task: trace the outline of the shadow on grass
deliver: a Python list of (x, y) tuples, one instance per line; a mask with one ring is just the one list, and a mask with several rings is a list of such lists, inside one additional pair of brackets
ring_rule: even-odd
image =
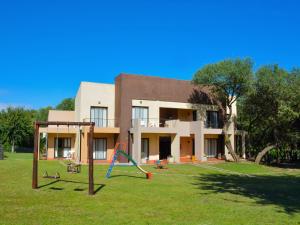
[(283, 176), (269, 176), (265, 175), (252, 177), (240, 176), (228, 174), (205, 174), (207, 175), (202, 175), (198, 178), (196, 183), (194, 183), (199, 189), (206, 190), (210, 193), (228, 193), (245, 196), (253, 199), (259, 204), (263, 205), (270, 204), (274, 204), (278, 206), (283, 208), (285, 212), (290, 214), (294, 213), (298, 213), (300, 210), (300, 177), (287, 175)]
[(299, 169), (300, 167), (300, 163), (298, 162), (296, 163), (280, 163), (276, 164), (278, 163), (271, 164), (271, 166), (276, 167), (290, 169)]
[(51, 187), (48, 189), (55, 190), (63, 190), (64, 188)]
[(111, 175), (110, 178), (123, 177), (135, 178), (140, 179), (147, 179), (144, 177), (139, 176), (135, 176), (123, 174), (121, 175)]
[[(56, 179), (58, 180), (55, 180), (46, 184), (41, 185), (38, 187), (39, 189), (42, 188), (49, 186), (50, 186), (59, 182), (64, 182), (68, 183), (81, 184), (87, 185), (90, 183), (86, 182), (77, 181), (61, 179)], [(101, 190), (105, 185), (106, 184), (94, 184), (94, 188), (96, 186), (98, 186), (94, 191), (95, 194)], [(74, 191), (82, 191), (87, 190), (87, 188), (74, 188)], [(63, 188), (50, 187), (49, 189), (56, 190), (63, 190)]]

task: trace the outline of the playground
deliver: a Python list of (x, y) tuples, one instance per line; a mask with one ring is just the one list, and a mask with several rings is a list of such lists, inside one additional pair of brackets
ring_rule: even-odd
[[(31, 186), (32, 168), (32, 154), (6, 154), (4, 160), (0, 161), (0, 209), (1, 213), (0, 224), (157, 224), (298, 224), (300, 220), (300, 194), (299, 190), (300, 182), (300, 171), (295, 169), (281, 169), (255, 165), (248, 163), (237, 163), (168, 165), (168, 169), (160, 170), (151, 165), (142, 167), (153, 174), (152, 179), (146, 179), (145, 174), (133, 166), (114, 166), (109, 179), (105, 178), (109, 165), (94, 165), (94, 185), (95, 195), (88, 195), (88, 166), (82, 166), (80, 174), (67, 173), (65, 165), (57, 161), (39, 161), (39, 188), (34, 190)], [(44, 170), (51, 174), (60, 173), (60, 179), (53, 179), (41, 178)]]

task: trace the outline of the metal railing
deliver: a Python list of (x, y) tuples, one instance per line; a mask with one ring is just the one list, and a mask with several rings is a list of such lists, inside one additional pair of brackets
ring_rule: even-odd
[(115, 119), (111, 119), (95, 118), (86, 118), (82, 120), (85, 122), (93, 122), (95, 123), (95, 127), (104, 128), (111, 128), (115, 127)]
[(210, 121), (206, 120), (204, 124), (205, 128), (210, 128), (215, 129), (222, 128), (220, 121)]
[(142, 127), (156, 127), (154, 128), (163, 127), (175, 127), (178, 120), (179, 119), (171, 119), (153, 118), (142, 118), (138, 119), (132, 119), (131, 122), (132, 127), (135, 127), (133, 126), (138, 125)]

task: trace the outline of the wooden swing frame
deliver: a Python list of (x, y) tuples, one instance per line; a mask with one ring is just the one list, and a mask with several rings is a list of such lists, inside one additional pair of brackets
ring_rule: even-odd
[(88, 163), (89, 169), (88, 168), (89, 183), (88, 195), (93, 195), (95, 194), (94, 187), (94, 183), (93, 152), (93, 143), (94, 129), (95, 123), (93, 122), (70, 122), (52, 121), (46, 122), (40, 121), (36, 121), (34, 124), (34, 149), (33, 160), (32, 181), (32, 189), (37, 189), (38, 187), (38, 166), (39, 144), (39, 128), (42, 126), (56, 125), (57, 126), (61, 125), (74, 126), (89, 126), (89, 130), (88, 151)]

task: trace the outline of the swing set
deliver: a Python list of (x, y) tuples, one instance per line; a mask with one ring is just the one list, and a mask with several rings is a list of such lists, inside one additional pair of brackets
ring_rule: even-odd
[[(57, 131), (56, 148), (58, 151), (58, 126), (68, 126), (68, 132), (69, 130), (69, 126), (78, 126), (80, 130), (80, 126), (89, 126), (89, 130), (88, 151), (88, 164), (89, 168), (88, 170), (89, 182), (89, 187), (88, 191), (89, 195), (94, 195), (94, 182), (93, 159), (93, 142), (94, 130), (95, 122), (60, 122), (50, 121), (48, 122), (36, 121), (34, 125), (35, 130), (34, 135), (34, 149), (33, 160), (32, 183), (32, 188), (37, 190), (38, 186), (38, 166), (39, 144), (39, 128), (42, 126), (57, 125)], [(79, 160), (76, 162), (72, 162), (73, 157), (71, 152), (69, 152), (67, 158), (70, 161), (66, 164), (67, 168), (67, 172), (76, 173), (80, 173), (80, 167)], [(56, 179), (60, 178), (60, 174), (58, 172), (53, 176), (49, 175), (46, 170), (43, 175), (44, 178), (51, 178)]]
[[(78, 154), (76, 154), (76, 158), (78, 159), (75, 159), (75, 155), (73, 150), (69, 149), (71, 150), (67, 152), (67, 154), (66, 155), (64, 151), (62, 155), (62, 157), (66, 158), (67, 162), (68, 163), (65, 163), (62, 161), (59, 162), (64, 165), (67, 169), (67, 172), (70, 173), (80, 173), (81, 171), (81, 166), (80, 161), (78, 158)], [(59, 144), (59, 130), (58, 132), (59, 125), (57, 125), (56, 134), (56, 139), (54, 139), (55, 143), (55, 150), (54, 154), (56, 158), (58, 156)], [(50, 175), (49, 175), (47, 171), (44, 171), (43, 176), (43, 178), (48, 178), (59, 179), (60, 177), (60, 175), (57, 171), (54, 176)], [(80, 132), (80, 126), (78, 126), (79, 134)], [(68, 127), (68, 132), (67, 132), (69, 135), (69, 124)], [(47, 150), (47, 154), (46, 154), (48, 157), (48, 147)], [(48, 126), (47, 128), (47, 134), (48, 132)], [(72, 144), (70, 143), (69, 143), (70, 145)]]

